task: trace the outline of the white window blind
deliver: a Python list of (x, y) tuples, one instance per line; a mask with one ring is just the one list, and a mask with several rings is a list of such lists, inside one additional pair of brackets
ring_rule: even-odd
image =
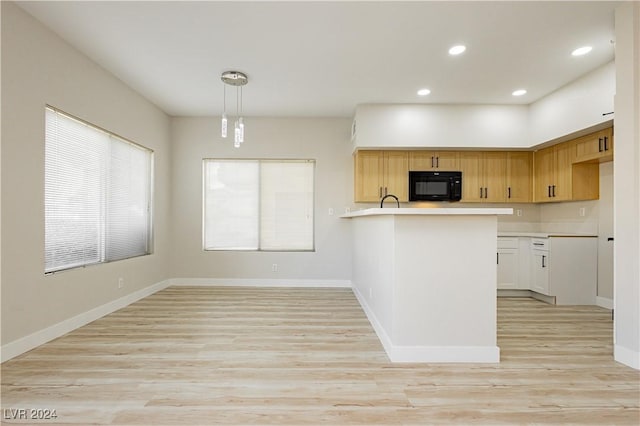
[(204, 250), (242, 250), (307, 251), (314, 249), (313, 224), (314, 172), (315, 163), (311, 160), (215, 160), (204, 160)]
[(151, 219), (150, 209), (151, 197), (152, 152), (47, 106), (45, 125), (45, 273), (150, 253)]

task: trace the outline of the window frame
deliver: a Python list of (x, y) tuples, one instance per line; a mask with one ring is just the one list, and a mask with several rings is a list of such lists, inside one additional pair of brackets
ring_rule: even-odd
[[(316, 251), (316, 173), (317, 162), (316, 159), (308, 158), (213, 158), (209, 157), (202, 159), (202, 218), (202, 250), (205, 252), (226, 252), (255, 253), (259, 252), (272, 253), (280, 252), (285, 253), (310, 253)], [(258, 248), (254, 249), (206, 248), (206, 194), (207, 190), (206, 183), (206, 163), (215, 161), (228, 162), (252, 161), (257, 162), (260, 167), (263, 162), (268, 163), (288, 162), (297, 163), (305, 163), (312, 164), (312, 177), (313, 175), (311, 208), (313, 215), (311, 223), (311, 248), (307, 249), (264, 249), (260, 247), (260, 243), (261, 229), (260, 224), (262, 212), (260, 200), (262, 192), (258, 191), (258, 215), (257, 219), (258, 243)], [(258, 176), (258, 187), (260, 187), (260, 181), (261, 177), (259, 171)]]
[[(147, 215), (147, 231), (146, 252), (116, 259), (109, 259), (107, 256), (107, 213), (108, 205), (106, 195), (100, 194), (104, 199), (101, 211), (103, 216), (105, 216), (101, 225), (100, 244), (100, 260), (96, 262), (78, 263), (71, 266), (60, 267), (52, 270), (47, 270), (46, 259), (46, 236), (44, 239), (44, 272), (45, 276), (54, 274), (92, 266), (96, 265), (107, 264), (150, 255), (154, 254), (155, 243), (154, 234), (154, 209), (155, 179), (155, 151), (152, 149), (92, 123), (49, 104), (45, 104), (45, 109), (44, 132), (45, 133), (44, 144), (45, 151), (43, 169), (43, 216), (45, 219), (43, 225), (43, 234), (46, 235), (46, 183), (47, 179), (46, 172), (46, 162), (47, 158), (46, 151), (46, 136), (47, 130), (46, 115), (48, 110), (84, 125), (95, 131), (105, 134), (109, 137), (143, 151), (149, 155)], [(109, 166), (110, 162), (109, 160), (105, 166)]]

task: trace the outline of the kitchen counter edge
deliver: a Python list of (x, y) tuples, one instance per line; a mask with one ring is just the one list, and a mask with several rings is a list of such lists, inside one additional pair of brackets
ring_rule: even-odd
[(371, 216), (390, 215), (414, 215), (416, 216), (431, 215), (513, 215), (513, 208), (370, 208), (347, 213), (339, 217), (350, 219), (350, 218)]
[(498, 231), (498, 237), (524, 237), (541, 238), (564, 237), (583, 238), (585, 237), (589, 238), (598, 237), (598, 235), (593, 234), (571, 233), (549, 232), (522, 232), (512, 231), (504, 232)]

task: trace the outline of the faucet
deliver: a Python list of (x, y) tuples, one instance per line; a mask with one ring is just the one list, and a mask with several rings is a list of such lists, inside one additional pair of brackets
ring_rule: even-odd
[(383, 204), (385, 199), (389, 197), (391, 197), (395, 199), (397, 203), (397, 207), (399, 208), (399, 202), (398, 198), (395, 195), (391, 194), (387, 194), (381, 199), (380, 204), (380, 208), (383, 208)]

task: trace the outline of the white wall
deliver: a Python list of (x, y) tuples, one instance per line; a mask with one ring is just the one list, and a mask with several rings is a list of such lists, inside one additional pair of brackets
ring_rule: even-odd
[[(165, 114), (104, 70), (71, 47), (11, 2), (1, 2), (2, 12), (2, 205), (2, 345), (7, 344), (168, 278), (169, 178), (169, 119)], [(152, 255), (44, 276), (44, 113), (46, 104), (52, 105), (154, 150), (156, 175), (154, 197), (155, 251)], [(117, 289), (118, 277), (125, 278), (125, 288)]]
[(529, 112), (528, 146), (533, 146), (590, 128), (611, 120), (611, 115), (604, 116), (601, 114), (613, 111), (613, 97), (615, 92), (616, 78), (614, 61), (599, 68), (570, 83), (530, 105)]
[(427, 147), (450, 148), (508, 148), (529, 147), (529, 139), (527, 135), (528, 106), (506, 105), (439, 105), (417, 104), (365, 104), (357, 106), (355, 115), (356, 125), (356, 136), (353, 148), (406, 148)]
[(554, 140), (575, 136), (587, 129), (594, 129), (611, 122), (612, 115), (602, 115), (613, 111), (613, 98), (615, 91), (615, 65), (612, 61), (553, 92), (530, 105), (442, 105), (420, 104), (363, 104), (357, 106), (355, 116), (356, 136), (354, 140), (354, 149), (365, 148), (465, 148), (529, 148)]
[(627, 2), (616, 8), (616, 82), (617, 88), (615, 100), (616, 115), (615, 120), (614, 179), (615, 183), (614, 192), (614, 298), (615, 318), (614, 351), (615, 359), (640, 370), (640, 117), (640, 2)]
[[(173, 228), (172, 253), (172, 274), (178, 278), (204, 278), (207, 283), (258, 283), (275, 278), (281, 283), (299, 281), (303, 284), (348, 284), (351, 277), (351, 241), (349, 224), (339, 217), (353, 201), (353, 178), (350, 136), (350, 119), (278, 118), (251, 118), (246, 118), (246, 140), (240, 149), (234, 149), (232, 140), (219, 138), (219, 118), (176, 118), (172, 120), (173, 196), (172, 222)], [(202, 251), (202, 164), (203, 158), (296, 158), (316, 160), (315, 190), (315, 252), (254, 252)], [(278, 264), (278, 272), (272, 272), (273, 263)], [(332, 217), (328, 213), (330, 208), (335, 209)]]

